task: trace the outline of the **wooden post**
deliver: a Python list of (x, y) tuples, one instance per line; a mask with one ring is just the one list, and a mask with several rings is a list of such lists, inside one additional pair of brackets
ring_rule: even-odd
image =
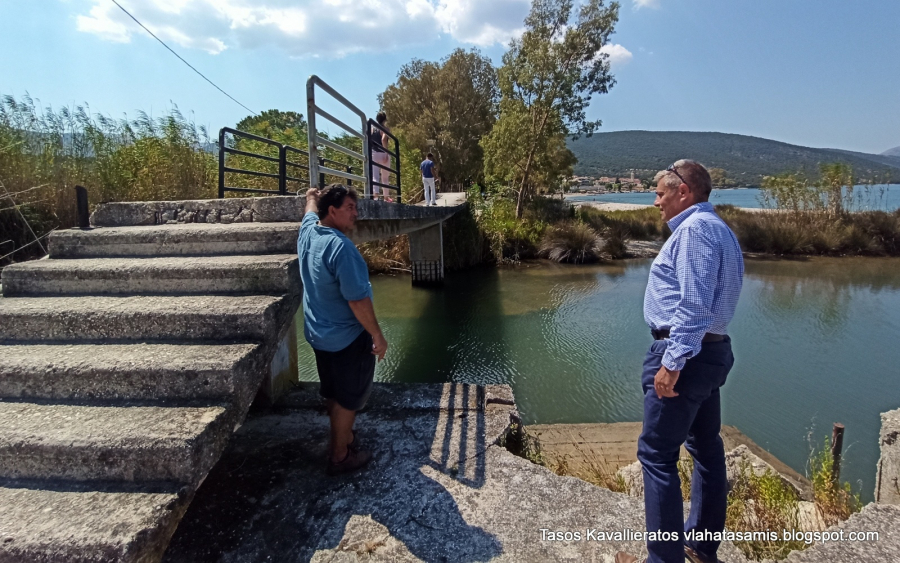
[(86, 188), (79, 186), (75, 186), (76, 196), (77, 224), (80, 229), (89, 229), (90, 227), (88, 197)]
[(833, 483), (838, 485), (839, 481), (843, 439), (845, 427), (840, 423), (834, 423), (833, 428), (831, 452), (833, 460), (832, 475)]

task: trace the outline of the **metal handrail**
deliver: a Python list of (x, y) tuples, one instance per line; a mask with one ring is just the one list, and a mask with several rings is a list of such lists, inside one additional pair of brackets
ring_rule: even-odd
[[(309, 171), (308, 166), (287, 159), (288, 151), (308, 157), (308, 152), (289, 145), (284, 145), (276, 141), (228, 127), (223, 127), (219, 133), (219, 185), (218, 198), (224, 198), (227, 191), (284, 195), (288, 195), (287, 186), (287, 181), (304, 182), (302, 178), (287, 175), (287, 166)], [(278, 190), (273, 190), (250, 188), (244, 188), (225, 185), (225, 175), (229, 173), (276, 179), (278, 183)], [(266, 162), (273, 162), (278, 164), (278, 173), (264, 172), (226, 166), (226, 154), (243, 156)], [(226, 146), (225, 138), (228, 133), (235, 138), (243, 138), (263, 143), (277, 148), (279, 156), (275, 157), (242, 150)]]
[[(362, 111), (317, 76), (311, 75), (307, 82), (307, 120), (309, 149), (305, 151), (288, 145), (283, 145), (273, 140), (227, 127), (222, 128), (219, 133), (219, 198), (224, 198), (226, 191), (287, 195), (287, 181), (302, 182), (302, 178), (288, 175), (287, 168), (307, 170), (310, 188), (323, 188), (326, 175), (347, 179), (349, 186), (354, 181), (363, 182), (365, 198), (372, 197), (372, 185), (396, 190), (400, 196), (400, 146), (397, 138), (374, 120), (368, 119)], [(360, 118), (360, 130), (355, 129), (316, 105), (315, 96), (317, 86)], [(318, 116), (328, 120), (362, 141), (362, 153), (358, 152), (319, 135), (316, 125)], [(278, 179), (278, 190), (272, 190), (232, 187), (224, 185), (226, 173)], [(369, 134), (375, 129), (379, 130), (393, 140), (394, 150), (382, 147), (386, 153), (394, 157), (396, 169), (372, 161), (373, 148), (369, 141)], [(278, 158), (225, 146), (225, 134), (261, 142), (278, 148)], [(278, 164), (278, 173), (264, 172), (226, 166), (226, 154), (232, 154)], [(354, 174), (354, 165), (319, 156), (319, 144), (361, 162), (362, 174)], [(372, 181), (372, 166), (397, 174), (397, 185)], [(308, 166), (288, 160), (288, 152), (304, 155), (308, 158)], [(326, 165), (326, 163), (342, 166), (343, 170)]]
[[(310, 181), (312, 188), (323, 188), (325, 173), (351, 180), (363, 181), (365, 198), (371, 197), (372, 189), (370, 166), (371, 160), (367, 130), (367, 117), (362, 111), (317, 76), (312, 74), (307, 81), (307, 108)], [(319, 136), (316, 121), (319, 115), (353, 135), (361, 139), (363, 147), (362, 155)], [(324, 160), (319, 155), (318, 144), (323, 145), (362, 162), (363, 175), (353, 174), (349, 171), (343, 172), (324, 166)], [(361, 126), (358, 130), (343, 122), (324, 110), (316, 104), (316, 87), (329, 95), (359, 117)]]

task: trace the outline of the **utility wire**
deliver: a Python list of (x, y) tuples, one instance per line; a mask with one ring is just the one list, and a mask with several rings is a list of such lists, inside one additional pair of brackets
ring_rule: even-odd
[(252, 114), (256, 115), (257, 113), (238, 101), (232, 96), (226, 92), (189, 63), (152, 32), (134, 16), (129, 12), (116, 0), (110, 0), (126, 14), (155, 39), (180, 60), (210, 84), (226, 96)]
[[(25, 224), (29, 231), (35, 239), (34, 241), (30, 242), (22, 247), (27, 246), (36, 242), (38, 243), (43, 253), (46, 255), (48, 251), (40, 241), (44, 237), (39, 237), (35, 234), (28, 221), (22, 213), (18, 205), (9, 192), (1, 180), (0, 181), (0, 188), (2, 188), (4, 193), (12, 203), (15, 210)], [(16, 252), (18, 248), (11, 253), (0, 257), (0, 259), (4, 258)]]

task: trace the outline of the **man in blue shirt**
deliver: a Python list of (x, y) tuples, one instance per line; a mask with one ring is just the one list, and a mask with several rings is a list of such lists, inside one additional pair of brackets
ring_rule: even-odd
[(432, 153), (428, 153), (426, 159), (420, 165), (420, 167), (422, 174), (426, 205), (436, 205), (435, 182), (433, 172), (433, 167), (434, 165)]
[(333, 184), (320, 193), (315, 189), (308, 190), (305, 212), (300, 228), (297, 245), (301, 278), (303, 283), (304, 335), (314, 350), (320, 382), (320, 394), (326, 399), (331, 428), (328, 473), (334, 474), (354, 471), (366, 465), (371, 459), (371, 453), (361, 448), (353, 431), (356, 412), (364, 406), (371, 391), (376, 357), (382, 360), (388, 346), (376, 319), (366, 264), (355, 246), (346, 235), (354, 228), (357, 217), (357, 193), (341, 184)]
[[(720, 390), (734, 362), (727, 327), (734, 314), (741, 289), (744, 268), (740, 246), (732, 230), (718, 217), (708, 199), (713, 185), (704, 166), (690, 160), (680, 160), (658, 175), (655, 205), (673, 232), (652, 264), (644, 302), (644, 316), (654, 339), (643, 365), (644, 425), (638, 444), (638, 457), (643, 469), (646, 522), (647, 530), (660, 533), (647, 541), (650, 563), (682, 563), (686, 558), (694, 563), (715, 563), (719, 543), (714, 536), (725, 528), (727, 485), (723, 442), (720, 437)], [(677, 463), (682, 443), (694, 459), (691, 493), (691, 509), (687, 522), (683, 520), (682, 498)], [(637, 558), (621, 552), (616, 555), (616, 563), (636, 563)]]

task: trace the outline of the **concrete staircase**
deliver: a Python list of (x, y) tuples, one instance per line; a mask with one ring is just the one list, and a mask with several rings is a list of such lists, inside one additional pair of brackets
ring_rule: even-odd
[(220, 456), (235, 427), (241, 423), (263, 380), (284, 357), (284, 343), (295, 337), (292, 320), (299, 303), (300, 284), (295, 251), (298, 223), (175, 224), (60, 231), (50, 237), (50, 258), (4, 268), (0, 304), (0, 508), (0, 561), (159, 561), (194, 493)]

